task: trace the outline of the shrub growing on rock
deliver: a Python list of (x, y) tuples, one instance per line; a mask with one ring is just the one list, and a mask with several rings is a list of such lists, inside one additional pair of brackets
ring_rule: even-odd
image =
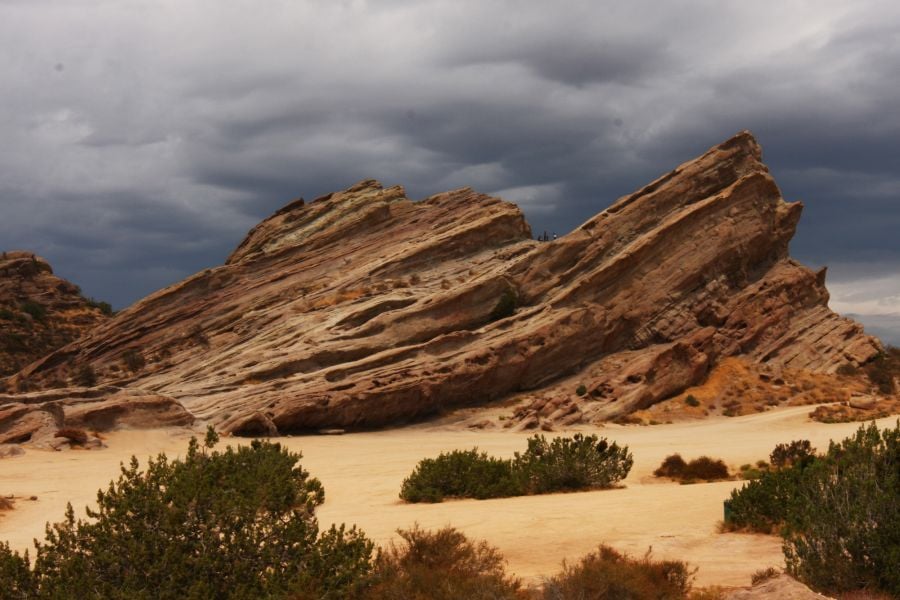
[(479, 499), (595, 488), (608, 488), (626, 477), (633, 463), (633, 459), (627, 448), (597, 437), (577, 434), (571, 438), (558, 437), (549, 442), (541, 435), (535, 435), (528, 439), (528, 446), (525, 452), (516, 454), (512, 460), (494, 458), (476, 449), (443, 453), (434, 459), (423, 459), (403, 482), (399, 497), (410, 502), (440, 502), (446, 497), (467, 497)]
[(497, 303), (492, 310), (489, 316), (489, 322), (496, 321), (505, 318), (514, 314), (518, 304), (518, 300), (516, 294), (513, 290), (507, 289), (501, 295)]
[(98, 491), (97, 510), (87, 509), (87, 520), (76, 519), (70, 504), (63, 521), (47, 527), (45, 542), (37, 542), (33, 570), (25, 577), (21, 565), (28, 567), (28, 558), (0, 547), (0, 589), (22, 589), (28, 598), (240, 598), (306, 596), (321, 598), (348, 598), (371, 569), (372, 544), (357, 529), (333, 528), (320, 536), (313, 510), (325, 500), (321, 484), (296, 464), (301, 456), (267, 442), (254, 441), (250, 446), (211, 452), (218, 438), (210, 430), (203, 448), (192, 438), (185, 458), (170, 461), (162, 454), (142, 471), (135, 457), (106, 491)]
[(132, 348), (125, 351), (122, 356), (125, 367), (132, 372), (137, 372), (144, 368), (146, 362), (142, 354), (137, 350)]

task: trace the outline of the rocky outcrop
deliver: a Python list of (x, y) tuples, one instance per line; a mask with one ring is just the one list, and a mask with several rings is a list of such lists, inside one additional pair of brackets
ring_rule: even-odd
[[(256, 435), (333, 428), (379, 427), (427, 417), (453, 407), (515, 397), (522, 402), (519, 420), (571, 422), (614, 418), (646, 407), (702, 382), (713, 367), (726, 357), (741, 356), (776, 373), (786, 369), (830, 373), (845, 363), (860, 364), (872, 358), (881, 347), (856, 324), (829, 311), (823, 272), (812, 272), (788, 257), (788, 246), (800, 216), (801, 204), (784, 202), (751, 135), (745, 131), (610, 206), (576, 230), (554, 242), (535, 242), (520, 211), (512, 204), (464, 188), (412, 203), (400, 187), (385, 188), (371, 180), (311, 202), (295, 201), (253, 229), (223, 266), (200, 273), (140, 301), (85, 337), (24, 368), (9, 383), (46, 389), (87, 367), (104, 386), (131, 387), (177, 399), (191, 414), (238, 434)], [(585, 389), (563, 392), (555, 385), (576, 373)]]
[(189, 425), (195, 420), (179, 402), (172, 398), (158, 394), (105, 386), (91, 388), (75, 388), (11, 395), (0, 395), (0, 444), (11, 444), (29, 442), (51, 446), (51, 441), (59, 430), (66, 428), (105, 431), (121, 425), (142, 428)]
[(97, 325), (110, 319), (103, 309), (109, 306), (83, 298), (77, 286), (54, 275), (51, 267), (46, 260), (29, 252), (19, 251), (8, 251), (0, 253), (0, 377), (11, 375), (24, 366), (75, 340)]
[(726, 600), (764, 600), (768, 599), (791, 600), (830, 600), (830, 597), (819, 594), (787, 575), (783, 574), (761, 582), (748, 589), (733, 591), (726, 596)]

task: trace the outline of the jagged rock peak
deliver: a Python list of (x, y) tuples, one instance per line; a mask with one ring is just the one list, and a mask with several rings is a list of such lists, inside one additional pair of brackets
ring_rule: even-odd
[(788, 257), (788, 245), (800, 218), (801, 204), (785, 202), (762, 160), (759, 146), (749, 132), (742, 132), (611, 205), (571, 233), (553, 242), (535, 242), (521, 212), (512, 204), (465, 188), (410, 202), (401, 187), (386, 188), (372, 179), (310, 202), (294, 201), (255, 227), (221, 267), (200, 273), (136, 303), (106, 326), (18, 372), (12, 382), (46, 388), (66, 379), (70, 370), (90, 366), (100, 383), (178, 399), (193, 415), (234, 433), (252, 435), (320, 429), (378, 427), (424, 418), (450, 408), (512, 398), (519, 404), (509, 424), (594, 422), (638, 411), (702, 382), (726, 358), (737, 357), (765, 368), (767, 373), (813, 372), (828, 375), (844, 364), (861, 364), (876, 355), (881, 346), (855, 323), (829, 311), (823, 278)]

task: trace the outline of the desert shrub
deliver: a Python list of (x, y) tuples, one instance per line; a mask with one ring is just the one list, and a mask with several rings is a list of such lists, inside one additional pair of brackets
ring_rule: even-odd
[(667, 456), (660, 467), (653, 472), (656, 477), (668, 477), (686, 482), (701, 480), (710, 481), (730, 478), (727, 466), (723, 461), (705, 456), (687, 462), (678, 454)]
[(706, 456), (702, 456), (688, 462), (683, 475), (684, 479), (712, 481), (715, 480), (728, 479), (730, 476), (727, 466), (722, 460), (710, 458)]
[(583, 396), (587, 393), (587, 389), (585, 385), (584, 384), (580, 384), (576, 389), (576, 394), (579, 396)]
[(658, 477), (668, 477), (675, 478), (680, 477), (687, 465), (687, 464), (680, 455), (676, 453), (665, 458), (661, 464), (661, 466), (654, 471), (654, 475)]
[[(323, 487), (296, 463), (301, 457), (274, 444), (254, 440), (249, 447), (212, 451), (218, 437), (210, 430), (203, 448), (192, 438), (185, 458), (170, 461), (162, 453), (142, 471), (135, 457), (106, 491), (98, 491), (96, 510), (87, 509), (87, 520), (76, 519), (70, 504), (63, 521), (47, 527), (45, 541), (36, 543), (36, 554), (30, 584), (35, 598), (245, 598), (297, 596), (323, 598), (349, 598), (371, 570), (372, 544), (357, 529), (334, 528), (320, 536), (314, 509), (324, 501)], [(0, 553), (5, 570), (15, 576), (18, 553)], [(0, 590), (19, 582), (0, 579)]]
[(506, 574), (503, 559), (499, 551), (484, 542), (474, 543), (456, 529), (448, 527), (433, 532), (425, 531), (416, 526), (411, 529), (397, 531), (403, 541), (399, 546), (393, 543), (378, 554), (373, 581), (363, 596), (368, 600), (488, 600), (498, 600), (520, 598), (520, 583)]
[(653, 561), (649, 553), (640, 559), (632, 558), (602, 544), (596, 552), (586, 555), (575, 565), (564, 564), (561, 573), (547, 580), (544, 584), (541, 597), (545, 600), (596, 599), (648, 600), (689, 598), (694, 571), (686, 563), (679, 561)]
[(132, 348), (125, 351), (122, 357), (126, 368), (132, 372), (137, 372), (144, 368), (146, 362), (142, 354), (137, 350)]
[(492, 310), (489, 316), (489, 321), (492, 322), (508, 317), (514, 314), (517, 307), (518, 300), (515, 292), (507, 288), (501, 295), (498, 301)]
[(97, 381), (96, 373), (90, 364), (84, 363), (77, 368), (73, 379), (77, 386), (90, 387), (96, 385)]
[(786, 444), (778, 444), (773, 450), (770, 455), (770, 461), (773, 466), (777, 468), (781, 468), (797, 464), (810, 462), (815, 456), (815, 448), (813, 448), (809, 440), (796, 440)]
[(20, 308), (23, 312), (30, 315), (34, 319), (38, 321), (43, 321), (46, 317), (47, 312), (46, 307), (36, 302), (28, 300), (20, 304)]
[(72, 443), (82, 445), (88, 441), (88, 435), (84, 430), (70, 427), (62, 428), (56, 431), (53, 437), (59, 437), (67, 439)]
[(854, 376), (859, 374), (859, 368), (850, 363), (844, 363), (837, 368), (836, 373), (843, 376)]
[(592, 488), (608, 488), (625, 478), (633, 465), (633, 459), (627, 448), (592, 435), (575, 434), (572, 438), (556, 437), (549, 443), (543, 435), (535, 435), (528, 439), (528, 446), (524, 453), (515, 455), (514, 468), (525, 481), (525, 488), (530, 493), (544, 493)]
[(816, 589), (831, 592), (847, 591), (864, 587), (878, 589), (900, 598), (900, 510), (896, 507), (900, 493), (900, 422), (894, 428), (880, 431), (873, 422), (839, 444), (832, 443), (823, 459), (815, 461), (805, 470), (796, 490), (795, 501), (786, 521), (784, 549), (788, 572)]
[(12, 311), (6, 308), (0, 308), (0, 320), (6, 320), (11, 321), (16, 318), (16, 314)]
[(27, 340), (24, 335), (12, 332), (0, 333), (0, 349), (10, 353), (25, 352), (28, 348)]
[(476, 448), (471, 450), (456, 450), (446, 453), (441, 453), (437, 458), (421, 460), (415, 468), (412, 474), (404, 480), (399, 497), (409, 502), (440, 502), (446, 497), (470, 497), (479, 499), (520, 495), (524, 492), (520, 481), (514, 476), (512, 461), (490, 457)]
[(788, 572), (817, 590), (832, 593), (868, 588), (900, 596), (900, 571), (896, 567), (900, 558), (900, 513), (897, 509), (897, 500), (900, 495), (900, 421), (894, 428), (880, 431), (874, 423), (860, 427), (855, 434), (839, 443), (831, 443), (825, 455), (794, 463), (784, 468), (763, 473), (762, 477), (733, 492), (725, 506), (729, 515), (728, 526), (762, 531), (780, 529)]
[(11, 510), (14, 506), (13, 500), (11, 498), (0, 496), (0, 510)]
[(543, 435), (535, 435), (528, 439), (527, 449), (510, 460), (491, 457), (477, 449), (444, 453), (433, 459), (423, 459), (403, 482), (399, 497), (410, 502), (439, 502), (448, 497), (491, 498), (593, 488), (608, 488), (626, 477), (634, 461), (627, 449), (593, 435), (587, 436), (577, 434), (571, 438), (556, 437), (549, 443)]
[(885, 351), (881, 353), (863, 367), (866, 374), (869, 379), (882, 394), (892, 394), (896, 392), (896, 380), (900, 375), (900, 348), (889, 346)]
[(685, 403), (690, 406), (693, 407), (698, 407), (700, 404), (699, 400), (695, 399), (697, 398), (690, 394), (685, 398)]

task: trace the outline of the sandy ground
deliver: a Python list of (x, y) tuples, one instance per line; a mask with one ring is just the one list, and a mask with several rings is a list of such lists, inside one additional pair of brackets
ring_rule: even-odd
[[(602, 542), (633, 554), (643, 554), (651, 546), (655, 557), (686, 560), (698, 567), (698, 585), (746, 586), (754, 570), (783, 564), (779, 538), (770, 536), (716, 533), (724, 499), (741, 481), (688, 485), (657, 481), (650, 475), (666, 455), (677, 452), (687, 459), (706, 454), (724, 459), (733, 468), (765, 458), (777, 443), (804, 438), (823, 450), (829, 439), (841, 439), (857, 428), (857, 424), (820, 424), (805, 418), (811, 407), (797, 407), (741, 417), (646, 427), (613, 425), (587, 430), (629, 446), (636, 461), (623, 489), (479, 501), (462, 500), (433, 505), (406, 505), (397, 498), (400, 485), (420, 458), (438, 455), (440, 451), (476, 447), (506, 458), (524, 447), (527, 434), (502, 431), (469, 431), (430, 426), (338, 436), (289, 437), (280, 440), (292, 449), (302, 451), (304, 467), (324, 482), (327, 502), (316, 512), (323, 527), (336, 521), (357, 524), (380, 545), (393, 538), (396, 530), (418, 523), (429, 529), (449, 524), (499, 547), (508, 561), (510, 570), (530, 583), (557, 571), (564, 558), (572, 562)], [(77, 515), (118, 472), (119, 462), (164, 452), (171, 456), (184, 452), (189, 433), (182, 430), (161, 431), (120, 431), (109, 434), (107, 450), (55, 452), (28, 450), (25, 455), (0, 461), (0, 493), (17, 495), (16, 508), (0, 515), (0, 538), (20, 550), (30, 547), (32, 538), (42, 537), (46, 520), (61, 520), (66, 502), (72, 501)], [(895, 417), (881, 420), (880, 426), (894, 425)]]

